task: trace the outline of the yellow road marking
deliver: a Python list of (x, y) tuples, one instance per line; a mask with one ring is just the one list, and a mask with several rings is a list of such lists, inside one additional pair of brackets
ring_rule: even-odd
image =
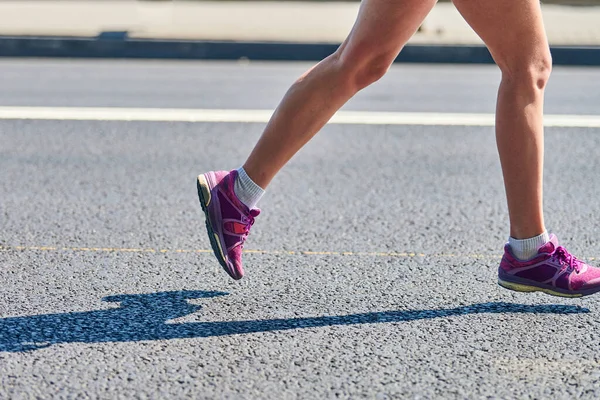
[[(496, 254), (461, 254), (447, 253), (429, 254), (409, 252), (363, 252), (341, 251), (296, 251), (274, 250), (243, 250), (247, 254), (274, 255), (305, 255), (309, 256), (320, 255), (343, 256), (359, 256), (380, 257), (403, 258), (431, 257), (440, 258), (465, 258), (486, 259), (501, 258)], [(0, 246), (0, 251), (18, 250), (19, 251), (36, 251), (93, 252), (116, 253), (201, 253), (213, 254), (213, 251), (209, 249), (166, 249), (144, 248), (124, 248), (102, 247), (67, 247), (45, 246), (5, 246)], [(588, 260), (596, 259), (593, 257)]]
[[(419, 257), (438, 258), (461, 258), (484, 259), (500, 259), (502, 255), (496, 254), (471, 254), (449, 253), (434, 253), (430, 254), (409, 252), (363, 252), (341, 251), (299, 251), (277, 250), (267, 250), (252, 249), (243, 251), (246, 254), (273, 255), (302, 255), (313, 256), (317, 255), (348, 256), (386, 257), (395, 258), (415, 258)], [(0, 251), (38, 251), (57, 252), (61, 251), (68, 252), (93, 252), (116, 253), (194, 253), (202, 254), (203, 253), (210, 254), (214, 252), (210, 249), (166, 249), (144, 248), (125, 248), (103, 247), (68, 247), (46, 246), (14, 246), (0, 245)], [(600, 259), (600, 257), (583, 257), (582, 259), (589, 261), (594, 261)]]

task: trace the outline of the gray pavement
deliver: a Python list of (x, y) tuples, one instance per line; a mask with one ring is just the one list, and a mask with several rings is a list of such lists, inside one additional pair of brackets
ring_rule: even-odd
[[(0, 106), (137, 107), (260, 109), (274, 109), (289, 86), (314, 63), (226, 62), (212, 62), (179, 61), (163, 62), (147, 61), (47, 60), (40, 62), (4, 59), (0, 65)], [(343, 108), (351, 110), (383, 111), (494, 112), (496, 92), (500, 79), (499, 69), (493, 65), (486, 66), (403, 64), (394, 66), (382, 80), (361, 92)], [(546, 112), (552, 114), (598, 114), (600, 101), (600, 68), (555, 67), (546, 94)]]
[[(0, 120), (0, 282), (0, 398), (418, 398), (422, 399), (511, 398), (594, 399), (600, 395), (598, 297), (571, 300), (509, 292), (495, 285), (495, 272), (507, 230), (506, 208), (492, 127), (330, 125), (294, 158), (271, 185), (248, 243), (247, 276), (238, 283), (228, 278), (213, 259), (195, 194), (195, 176), (206, 169), (238, 167), (261, 132), (262, 124), (170, 123)], [(286, 82), (307, 65), (281, 64), (172, 63), (78, 62), (60, 69), (54, 61), (1, 61), (0, 73), (11, 94), (0, 97), (0, 105), (57, 105), (172, 106), (258, 107), (272, 105)], [(547, 129), (546, 202), (547, 224), (573, 252), (596, 262), (600, 254), (597, 175), (599, 160), (590, 149), (600, 146), (600, 129)], [(389, 76), (348, 106), (361, 109), (371, 100), (389, 103), (402, 110), (408, 91), (424, 111), (454, 110), (435, 98), (447, 98), (469, 110), (489, 111), (493, 100), (480, 104), (497, 83), (498, 75), (492, 67), (445, 68), (394, 66)], [(595, 77), (596, 70), (560, 69), (551, 99), (555, 112), (591, 112), (577, 92), (561, 91)], [(441, 71), (454, 75), (455, 84), (411, 86), (402, 76), (434, 81)], [(471, 78), (480, 89), (457, 93), (458, 86)], [(142, 80), (123, 84), (125, 76), (141, 76), (151, 89), (139, 92)], [(176, 90), (159, 91), (172, 85), (183, 88), (179, 98)], [(91, 76), (99, 77), (98, 83), (82, 84)]]

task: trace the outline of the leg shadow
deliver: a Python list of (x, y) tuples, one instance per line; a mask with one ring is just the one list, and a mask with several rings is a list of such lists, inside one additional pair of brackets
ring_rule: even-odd
[(201, 322), (174, 324), (166, 322), (199, 311), (202, 306), (190, 304), (187, 300), (227, 295), (223, 292), (197, 291), (159, 292), (158, 293), (109, 296), (102, 300), (120, 303), (120, 307), (107, 310), (14, 317), (0, 319), (0, 351), (11, 352), (30, 351), (61, 343), (132, 342), (146, 340), (162, 340), (180, 338), (194, 338), (331, 326), (399, 322), (473, 314), (490, 313), (574, 314), (590, 312), (589, 310), (578, 306), (558, 305), (531, 305), (497, 302), (483, 303), (444, 309), (372, 312), (346, 315), (299, 318), (212, 322)]

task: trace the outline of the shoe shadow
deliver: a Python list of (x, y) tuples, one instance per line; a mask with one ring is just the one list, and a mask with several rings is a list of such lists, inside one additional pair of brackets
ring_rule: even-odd
[(185, 316), (200, 310), (202, 306), (190, 304), (187, 300), (222, 296), (228, 293), (205, 291), (176, 291), (145, 294), (120, 295), (105, 297), (103, 301), (120, 303), (120, 307), (106, 310), (14, 317), (0, 319), (0, 351), (9, 352), (19, 352), (30, 351), (61, 343), (83, 343), (132, 342), (148, 340), (162, 340), (180, 338), (194, 338), (331, 326), (398, 322), (438, 318), (461, 315), (489, 313), (577, 314), (590, 312), (589, 310), (578, 306), (558, 305), (529, 305), (499, 302), (482, 303), (452, 308), (440, 309), (374, 312), (345, 315), (298, 318), (211, 322), (175, 323), (167, 323), (172, 319)]

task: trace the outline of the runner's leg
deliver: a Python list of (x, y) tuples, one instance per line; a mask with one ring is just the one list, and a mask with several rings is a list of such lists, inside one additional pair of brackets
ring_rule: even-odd
[(544, 89), (549, 78), (551, 70), (551, 57), (538, 0), (453, 0), (456, 7), (485, 43), (502, 72), (502, 78), (498, 94), (496, 116), (496, 137), (504, 178), (510, 221), (510, 236), (516, 239), (530, 238), (545, 232), (543, 213), (543, 156), (544, 152), (543, 113)]
[(274, 113), (263, 134), (244, 165), (244, 169), (252, 180), (264, 189), (279, 171), (292, 157), (301, 148), (323, 127), (339, 108), (361, 89), (378, 80), (385, 74), (404, 45), (415, 32), (434, 5), (436, 0), (363, 0), (356, 23), (348, 37), (336, 52), (319, 63), (299, 78), (288, 91)]
[(572, 256), (558, 241), (554, 235), (548, 236), (544, 226), (543, 211), (543, 105), (544, 89), (550, 75), (552, 62), (538, 0), (453, 0), (458, 9), (486, 44), (502, 72), (502, 79), (499, 90), (496, 117), (496, 135), (505, 184), (510, 220), (510, 237), (498, 270), (498, 283), (505, 288), (522, 292), (541, 291), (556, 296), (577, 297), (590, 295), (600, 291), (600, 269), (586, 264)]

